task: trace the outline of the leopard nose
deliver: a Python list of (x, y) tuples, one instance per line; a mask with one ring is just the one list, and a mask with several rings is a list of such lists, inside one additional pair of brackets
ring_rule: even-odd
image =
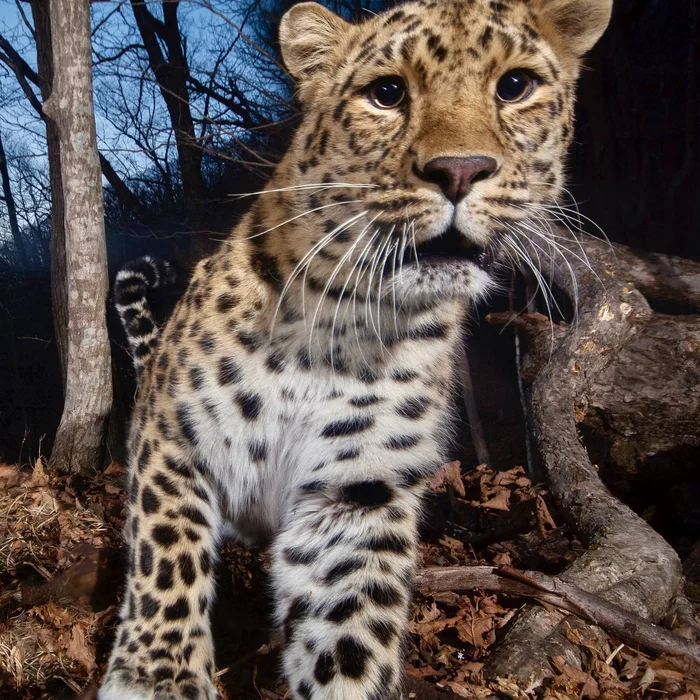
[(465, 197), (474, 182), (491, 177), (498, 170), (498, 163), (494, 158), (486, 156), (472, 156), (468, 157), (438, 157), (431, 160), (424, 166), (422, 172), (416, 169), (417, 174), (424, 180), (439, 185), (447, 199), (455, 204)]

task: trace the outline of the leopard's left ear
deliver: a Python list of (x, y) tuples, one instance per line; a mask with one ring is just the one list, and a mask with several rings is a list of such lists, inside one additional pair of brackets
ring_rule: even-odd
[(613, 0), (536, 0), (535, 5), (538, 9), (538, 14), (554, 31), (562, 41), (562, 45), (577, 56), (581, 56), (591, 49), (601, 37), (610, 21)]

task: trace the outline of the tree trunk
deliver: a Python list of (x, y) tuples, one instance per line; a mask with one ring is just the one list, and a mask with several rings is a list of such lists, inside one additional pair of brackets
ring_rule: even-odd
[[(46, 124), (51, 196), (51, 222), (52, 230), (50, 251), (51, 265), (51, 291), (54, 328), (62, 375), (64, 397), (66, 391), (68, 347), (67, 331), (68, 325), (67, 292), (65, 250), (64, 206), (61, 176), (59, 135), (56, 124), (50, 119), (45, 119)], [(37, 64), (40, 80), (40, 86), (43, 103), (50, 98), (54, 76), (51, 28), (48, 0), (32, 0), (31, 5), (35, 29), (37, 53)]]
[(8, 172), (7, 161), (1, 135), (0, 136), (0, 178), (2, 186), (3, 198), (7, 209), (11, 233), (16, 251), (22, 266), (27, 269), (29, 262), (24, 242), (19, 229), (15, 204)]
[(97, 147), (92, 90), (89, 0), (50, 0), (51, 51), (54, 69), (51, 96), (44, 103), (44, 113), (55, 125), (60, 154), (60, 177), (62, 188), (66, 295), (63, 299), (68, 320), (65, 397), (64, 407), (51, 458), (52, 463), (60, 470), (85, 473), (98, 466), (102, 455), (104, 430), (111, 403), (112, 391), (110, 353), (105, 313), (108, 288), (107, 264), (100, 165)]

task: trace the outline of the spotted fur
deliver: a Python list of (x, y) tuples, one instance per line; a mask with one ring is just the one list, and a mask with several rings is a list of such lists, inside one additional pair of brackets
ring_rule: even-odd
[[(444, 461), (450, 433), (453, 362), (467, 305), (490, 290), (497, 266), (553, 243), (533, 212), (558, 200), (562, 185), (565, 153), (571, 138), (573, 96), (582, 54), (594, 44), (609, 20), (610, 0), (417, 0), (353, 26), (313, 3), (294, 6), (281, 22), (280, 42), (285, 63), (298, 84), (304, 119), (270, 183), (218, 253), (198, 265), (187, 290), (156, 342), (155, 327), (134, 333), (137, 318), (151, 320), (143, 298), (125, 303), (124, 294), (161, 278), (136, 269), (123, 274), (117, 304), (138, 313), (125, 324), (133, 349), (148, 345), (130, 435), (130, 490), (126, 531), (131, 561), (119, 628), (99, 700), (214, 699), (213, 651), (209, 620), (214, 592), (212, 573), (219, 541), (230, 532), (243, 541), (270, 540), (277, 620), (285, 634), (284, 671), (296, 700), (396, 700), (401, 697), (402, 647), (417, 551), (417, 528), (426, 478)], [(505, 72), (523, 68), (535, 77), (532, 92), (516, 103), (498, 101), (496, 87)], [(376, 105), (376, 81), (393, 76), (403, 80), (405, 100), (390, 109)]]

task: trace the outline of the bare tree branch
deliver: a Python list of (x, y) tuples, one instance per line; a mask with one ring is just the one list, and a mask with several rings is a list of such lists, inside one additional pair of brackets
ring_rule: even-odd
[(7, 209), (11, 232), (14, 244), (22, 266), (27, 267), (29, 262), (23, 238), (20, 231), (17, 216), (15, 201), (12, 191), (8, 169), (6, 156), (1, 133), (0, 135), (0, 177), (3, 193), (3, 200)]

